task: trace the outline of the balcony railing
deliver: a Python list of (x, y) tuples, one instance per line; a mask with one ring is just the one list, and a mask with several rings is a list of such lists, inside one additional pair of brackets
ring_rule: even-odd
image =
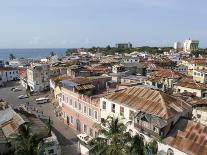
[(152, 130), (140, 125), (141, 124), (135, 123), (134, 122), (134, 127), (139, 131), (144, 134), (149, 136), (150, 137), (154, 137), (159, 138), (160, 137), (159, 133), (157, 133)]

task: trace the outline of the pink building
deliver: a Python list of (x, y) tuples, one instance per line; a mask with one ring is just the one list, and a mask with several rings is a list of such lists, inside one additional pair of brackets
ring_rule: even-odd
[[(77, 91), (75, 89), (75, 85), (72, 89), (69, 87), (65, 87), (63, 86), (61, 90), (62, 94), (60, 102), (60, 106), (62, 107), (62, 111), (64, 120), (64, 122), (74, 129), (82, 133), (85, 133), (91, 136), (91, 137), (95, 137), (97, 135), (97, 131), (94, 126), (95, 124), (100, 123), (100, 115), (99, 96), (91, 96), (91, 97), (81, 94)], [(82, 87), (90, 87), (89, 85), (85, 85)], [(70, 85), (71, 87), (71, 82)]]

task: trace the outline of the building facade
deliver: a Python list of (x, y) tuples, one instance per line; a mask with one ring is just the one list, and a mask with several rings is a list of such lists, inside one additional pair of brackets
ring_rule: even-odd
[(199, 41), (197, 40), (193, 40), (189, 39), (185, 41), (184, 44), (184, 51), (188, 53), (192, 53), (190, 52), (194, 51), (198, 50)]
[(33, 92), (37, 92), (45, 90), (48, 90), (49, 88), (49, 80), (50, 76), (49, 69), (49, 65), (47, 64), (32, 64), (27, 70), (27, 82), (29, 90)]
[(60, 104), (62, 108), (62, 110), (64, 121), (65, 123), (77, 131), (81, 133), (85, 133), (90, 136), (93, 137), (95, 137), (97, 135), (97, 131), (94, 127), (96, 123), (97, 125), (100, 121), (100, 115), (99, 98), (98, 100), (94, 100), (91, 98), (85, 95), (81, 94), (78, 93), (63, 87), (62, 86), (61, 92), (62, 92)]

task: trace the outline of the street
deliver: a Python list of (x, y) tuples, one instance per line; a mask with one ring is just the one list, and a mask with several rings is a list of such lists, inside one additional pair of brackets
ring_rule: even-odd
[[(28, 101), (29, 103), (29, 110), (30, 110), (34, 113), (45, 118), (50, 118), (52, 122), (53, 130), (52, 128), (53, 131), (56, 135), (61, 146), (61, 149), (62, 155), (78, 155), (77, 143), (76, 132), (68, 126), (63, 123), (63, 120), (56, 116), (54, 112), (54, 108), (52, 103), (40, 104), (36, 104), (35, 101), (36, 98), (48, 96), (50, 94), (49, 92), (38, 96), (30, 96), (29, 98), (21, 99), (18, 98), (19, 95), (24, 95), (27, 93), (26, 92), (21, 86), (18, 82), (9, 82), (6, 87), (0, 88), (0, 99), (4, 99), (6, 101), (13, 107), (15, 107), (23, 104), (25, 105)], [(13, 92), (10, 88), (17, 87), (22, 89), (22, 91)]]

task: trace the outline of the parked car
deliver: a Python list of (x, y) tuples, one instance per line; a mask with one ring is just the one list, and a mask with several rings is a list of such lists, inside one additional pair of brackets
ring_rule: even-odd
[(20, 88), (15, 88), (11, 91), (15, 92), (22, 91)]
[(21, 95), (17, 97), (20, 99), (24, 99), (30, 97), (27, 95)]
[(84, 134), (79, 134), (77, 135), (78, 139), (85, 143), (85, 144), (89, 144), (89, 143), (92, 139), (93, 138), (87, 135), (88, 134), (82, 133)]

